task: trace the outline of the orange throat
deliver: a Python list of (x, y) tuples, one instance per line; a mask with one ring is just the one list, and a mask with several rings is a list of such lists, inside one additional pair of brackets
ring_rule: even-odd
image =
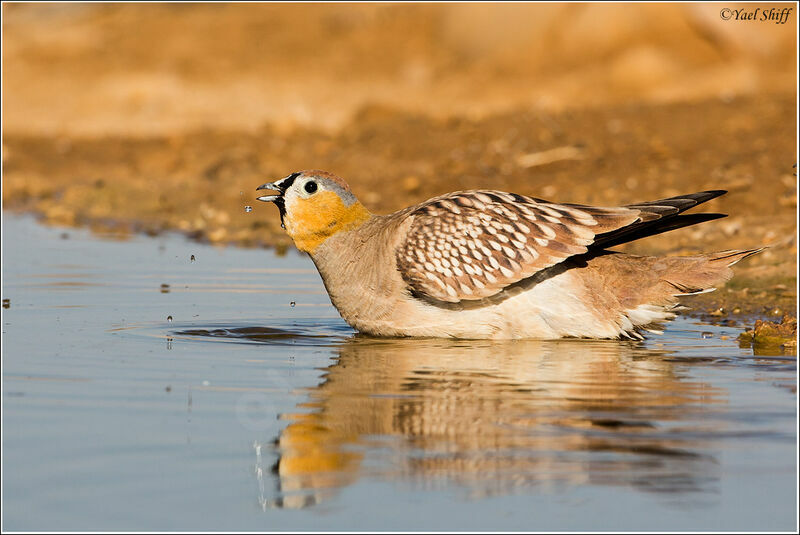
[(299, 250), (312, 254), (326, 239), (335, 234), (352, 230), (358, 227), (371, 217), (370, 213), (360, 202), (356, 201), (349, 206), (345, 206), (339, 196), (332, 192), (325, 191), (318, 194), (309, 199), (298, 199), (289, 212), (290, 216), (285, 219), (286, 230)]

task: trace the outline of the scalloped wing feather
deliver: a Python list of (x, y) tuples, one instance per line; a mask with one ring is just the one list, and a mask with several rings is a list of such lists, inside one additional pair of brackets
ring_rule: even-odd
[(585, 254), (597, 235), (610, 232), (640, 221), (641, 210), (631, 207), (599, 207), (559, 204), (511, 193), (485, 190), (457, 192), (434, 198), (404, 213), (405, 217), (413, 218), (404, 242), (398, 248), (396, 254), (397, 266), (406, 282), (414, 292), (445, 302), (482, 299), (497, 294), (506, 287), (575, 255)]

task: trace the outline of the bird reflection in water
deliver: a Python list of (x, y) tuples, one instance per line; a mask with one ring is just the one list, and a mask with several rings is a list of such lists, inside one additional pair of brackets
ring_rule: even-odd
[[(339, 359), (327, 369), (321, 385), (309, 390), (309, 401), (298, 406), (297, 412), (281, 416), (289, 422), (275, 441), (274, 452), (278, 458), (271, 469), (278, 487), (278, 499), (262, 498), (262, 505), (297, 508), (317, 504), (363, 476), (401, 480), (426, 489), (454, 485), (466, 489), (472, 498), (535, 489), (550, 492), (578, 485), (627, 486), (645, 491), (672, 493), (713, 492), (718, 478), (717, 463), (709, 453), (708, 438), (713, 433), (714, 421), (703, 418), (715, 404), (724, 402), (724, 392), (699, 381), (682, 378), (666, 352), (655, 352), (635, 342), (593, 341), (453, 341), (412, 339), (380, 340), (356, 336), (338, 348)], [(258, 463), (265, 463), (261, 445), (257, 443)], [(263, 477), (269, 477), (270, 470), (259, 470)]]

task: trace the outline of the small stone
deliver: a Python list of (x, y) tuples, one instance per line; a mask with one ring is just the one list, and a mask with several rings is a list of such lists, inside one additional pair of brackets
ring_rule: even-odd
[(208, 237), (210, 241), (214, 243), (218, 243), (223, 241), (227, 238), (227, 234), (228, 234), (226, 229), (222, 227), (213, 230), (208, 233)]
[(738, 233), (742, 228), (742, 222), (734, 220), (726, 223), (722, 224), (721, 229), (726, 236), (730, 237)]
[(288, 244), (284, 243), (279, 243), (275, 245), (275, 252), (276, 256), (281, 257), (285, 256), (287, 254), (288, 250)]
[(546, 198), (551, 198), (556, 196), (557, 192), (558, 191), (556, 187), (552, 185), (546, 185), (541, 189), (542, 195)]
[(796, 351), (797, 329), (797, 319), (788, 315), (784, 315), (780, 324), (762, 320), (756, 320), (753, 330), (748, 330), (738, 336), (739, 341), (744, 344), (751, 344), (755, 347), (780, 347), (790, 351)]
[(403, 189), (407, 192), (410, 193), (417, 191), (421, 187), (421, 182), (419, 178), (415, 176), (408, 176), (403, 179), (402, 184)]

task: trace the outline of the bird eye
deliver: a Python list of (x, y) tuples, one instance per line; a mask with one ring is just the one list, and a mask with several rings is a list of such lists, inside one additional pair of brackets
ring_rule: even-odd
[(313, 181), (308, 181), (304, 186), (305, 191), (310, 194), (312, 194), (316, 192), (318, 188), (317, 183)]

